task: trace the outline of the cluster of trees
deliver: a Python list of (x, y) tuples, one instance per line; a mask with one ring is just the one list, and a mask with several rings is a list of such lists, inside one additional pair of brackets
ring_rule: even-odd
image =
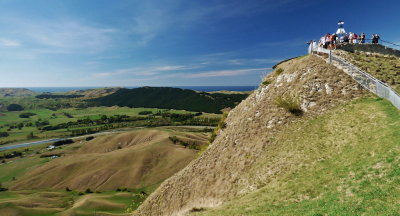
[(186, 142), (180, 139), (175, 136), (169, 137), (169, 139), (175, 144), (179, 144), (185, 147), (186, 148), (200, 150), (200, 146), (195, 143), (196, 142)]
[(75, 142), (71, 139), (67, 139), (63, 140), (57, 141), (53, 143), (53, 146), (60, 146), (74, 143)]
[(100, 125), (107, 124), (119, 123), (124, 122), (129, 122), (143, 120), (145, 120), (149, 117), (135, 117), (124, 115), (117, 115), (111, 116), (103, 115), (100, 119), (94, 120), (88, 118), (84, 119), (80, 119), (76, 121), (72, 121), (55, 125), (47, 125), (39, 129), (43, 131), (48, 131), (61, 129), (70, 128), (84, 127)]
[(14, 151), (10, 153), (5, 153), (2, 155), (0, 155), (0, 160), (4, 159), (8, 159), (18, 157), (22, 157), (23, 155), (23, 153), (19, 151)]
[(75, 121), (71, 121), (66, 123), (62, 123), (57, 125), (50, 125), (46, 124), (42, 127), (38, 126), (43, 131), (48, 131), (68, 128), (89, 127), (103, 125), (102, 127), (95, 128), (91, 128), (75, 130), (74, 134), (79, 135), (88, 134), (104, 130), (122, 127), (133, 126), (146, 126), (153, 127), (158, 126), (181, 125), (195, 125), (214, 126), (218, 124), (219, 118), (194, 118), (202, 113), (189, 114), (161, 113), (161, 118), (154, 115), (152, 116), (141, 117), (122, 115), (115, 115), (111, 116), (103, 115), (100, 119), (94, 120), (88, 118)]
[(137, 114), (142, 115), (149, 115), (154, 113), (151, 111), (142, 111)]
[(68, 99), (84, 97), (84, 95), (66, 95), (50, 94), (43, 94), (35, 96), (36, 98), (41, 99)]
[(7, 132), (0, 132), (0, 138), (3, 137), (8, 137), (9, 135), (9, 133)]
[(21, 105), (17, 104), (11, 104), (9, 105), (8, 105), (6, 109), (8, 110), (6, 111), (23, 111), (24, 109)]
[(27, 113), (22, 113), (18, 116), (21, 118), (30, 118), (32, 116), (36, 115), (36, 113), (26, 112)]

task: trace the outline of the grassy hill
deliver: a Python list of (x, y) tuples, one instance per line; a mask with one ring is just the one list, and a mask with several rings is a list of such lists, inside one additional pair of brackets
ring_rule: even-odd
[(152, 108), (175, 109), (201, 112), (216, 113), (221, 113), (221, 110), (228, 107), (233, 108), (249, 95), (245, 94), (232, 94), (214, 93), (214, 94), (203, 92), (197, 92), (192, 90), (188, 90), (176, 88), (164, 87), (141, 87), (143, 88), (127, 89), (120, 89), (114, 93), (106, 96), (90, 100), (92, 102), (98, 105), (107, 106), (117, 106), (140, 107)]
[[(136, 188), (145, 187), (156, 184), (181, 169), (188, 163), (196, 157), (196, 152), (178, 145), (174, 145), (169, 139), (170, 133), (158, 130), (138, 130), (138, 131), (99, 137), (82, 145), (75, 144), (76, 150), (58, 150), (47, 153), (50, 154), (65, 155), (65, 156), (55, 159), (30, 171), (13, 182), (10, 188), (11, 190), (32, 189), (41, 189), (45, 188), (62, 189), (68, 187), (73, 190), (85, 191), (88, 187), (92, 190), (114, 190), (119, 187), (122, 188)], [(193, 135), (199, 144), (207, 142), (207, 137), (201, 134), (197, 135)]]
[(0, 97), (23, 97), (36, 95), (37, 93), (34, 92), (30, 90), (23, 88), (0, 88)]
[(397, 215), (400, 208), (398, 202), (399, 190), (397, 186), (400, 180), (399, 169), (400, 112), (387, 101), (376, 98), (360, 88), (358, 84), (342, 71), (314, 56), (305, 56), (279, 64), (274, 72), (268, 75), (257, 90), (230, 112), (226, 120), (226, 127), (219, 131), (215, 140), (201, 157), (192, 162), (187, 167), (164, 182), (138, 209), (135, 215), (177, 215), (181, 214), (218, 215)]
[[(0, 188), (8, 188), (8, 191), (0, 191), (0, 215), (24, 215), (31, 216), (56, 215), (91, 215), (95, 213), (101, 215), (125, 215), (133, 210), (164, 180), (187, 165), (191, 161), (198, 156), (198, 151), (190, 147), (186, 147), (180, 143), (173, 143), (170, 137), (175, 137), (196, 146), (207, 145), (207, 133), (203, 132), (201, 128), (187, 127), (163, 127), (150, 129), (138, 129), (128, 132), (118, 133), (111, 135), (100, 135), (89, 141), (82, 138), (76, 139), (75, 143), (53, 150), (46, 149), (47, 145), (31, 146), (24, 156), (10, 159), (0, 163)], [(42, 156), (60, 155), (59, 158), (44, 157)]]
[(400, 182), (400, 112), (388, 102), (380, 99), (362, 99), (339, 107), (318, 117), (294, 124), (285, 129), (275, 136), (274, 147), (269, 148), (267, 156), (254, 167), (250, 172), (263, 171), (267, 165), (269, 170), (277, 171), (261, 182), (256, 190), (243, 197), (235, 198), (222, 206), (212, 209), (206, 209), (194, 215), (310, 215), (399, 215), (400, 207), (398, 201), (400, 197), (400, 190), (398, 186)]

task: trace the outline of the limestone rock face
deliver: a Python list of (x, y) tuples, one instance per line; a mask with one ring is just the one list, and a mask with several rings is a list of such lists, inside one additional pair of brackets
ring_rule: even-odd
[[(284, 129), (287, 125), (305, 118), (318, 115), (338, 105), (358, 97), (366, 93), (346, 74), (333, 66), (327, 64), (320, 58), (313, 56), (308, 56), (281, 63), (278, 67), (284, 70), (278, 77), (274, 72), (266, 76), (264, 80), (269, 80), (270, 84), (266, 86), (261, 86), (245, 100), (230, 112), (226, 121), (227, 127), (220, 132), (212, 145), (197, 159), (193, 161), (185, 168), (164, 182), (139, 208), (134, 215), (183, 215), (195, 208), (210, 207), (215, 207), (236, 196), (250, 192), (258, 188), (261, 183), (281, 171), (277, 168), (271, 169), (267, 167), (259, 169), (253, 168), (260, 158), (265, 155), (270, 140), (277, 131)], [(299, 98), (301, 107), (304, 112), (303, 116), (298, 117), (277, 106), (275, 102), (276, 98), (282, 95), (294, 95)]]

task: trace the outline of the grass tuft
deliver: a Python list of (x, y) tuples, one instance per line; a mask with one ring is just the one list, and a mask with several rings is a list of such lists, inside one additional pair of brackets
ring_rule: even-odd
[(279, 107), (283, 108), (289, 112), (297, 116), (299, 116), (303, 114), (303, 112), (300, 105), (300, 100), (297, 96), (285, 95), (281, 95), (283, 96), (278, 96), (275, 100), (275, 104)]
[(262, 82), (262, 85), (266, 86), (272, 83), (271, 82), (270, 80), (266, 80)]
[(280, 68), (278, 68), (275, 72), (276, 75), (280, 75), (283, 71), (284, 73), (284, 69)]

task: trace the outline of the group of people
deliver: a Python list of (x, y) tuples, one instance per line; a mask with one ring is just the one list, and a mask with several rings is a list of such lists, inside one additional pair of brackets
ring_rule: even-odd
[[(353, 44), (365, 44), (366, 42), (366, 37), (365, 33), (364, 33), (357, 35), (356, 33), (348, 32), (350, 33), (340, 34), (340, 36), (337, 34), (332, 34), (328, 33), (320, 39), (318, 45), (325, 48), (336, 49), (337, 44), (344, 44), (348, 43)], [(371, 39), (373, 44), (378, 44), (381, 37), (377, 34), (373, 34)]]

